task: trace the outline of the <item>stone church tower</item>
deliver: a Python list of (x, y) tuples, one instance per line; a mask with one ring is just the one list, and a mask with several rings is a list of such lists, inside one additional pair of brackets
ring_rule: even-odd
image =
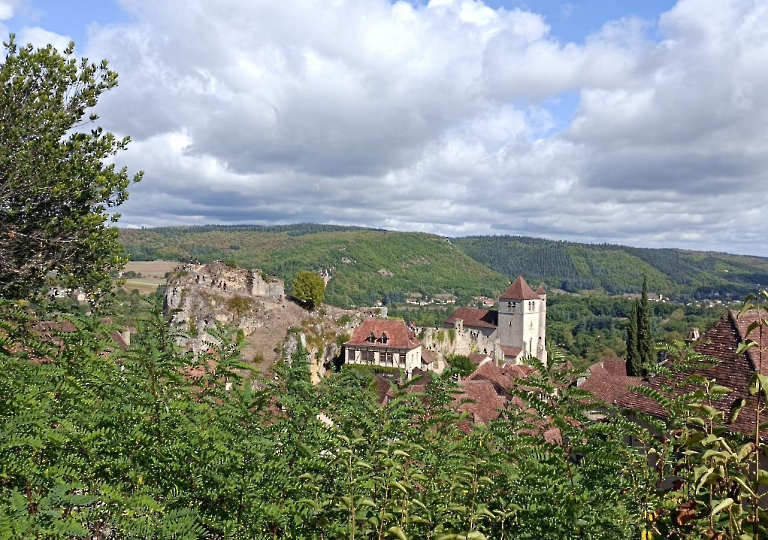
[(521, 276), (513, 282), (505, 293), (499, 298), (498, 325), (498, 336), (502, 347), (521, 350), (523, 358), (534, 356), (546, 364), (547, 360), (545, 343), (546, 321), (546, 292), (540, 287), (535, 293)]

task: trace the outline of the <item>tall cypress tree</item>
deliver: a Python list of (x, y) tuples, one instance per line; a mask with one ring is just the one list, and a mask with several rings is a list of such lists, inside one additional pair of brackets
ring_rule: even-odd
[(642, 364), (638, 350), (638, 326), (637, 324), (639, 308), (639, 304), (636, 299), (630, 316), (627, 327), (627, 338), (626, 343), (627, 347), (626, 366), (628, 376), (640, 376), (642, 369)]
[(654, 359), (654, 345), (651, 333), (650, 320), (650, 310), (648, 302), (647, 285), (647, 278), (644, 276), (641, 299), (637, 313), (637, 348), (641, 364), (651, 364)]

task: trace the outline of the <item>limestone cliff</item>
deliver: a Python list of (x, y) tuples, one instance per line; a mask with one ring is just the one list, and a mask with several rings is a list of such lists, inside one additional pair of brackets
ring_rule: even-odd
[(266, 277), (260, 272), (229, 267), (221, 262), (207, 265), (180, 265), (168, 278), (164, 307), (166, 315), (179, 330), (178, 344), (196, 353), (204, 351), (217, 343), (214, 331), (218, 323), (228, 325), (241, 333), (245, 341), (242, 356), (244, 360), (253, 362), (265, 375), (276, 361), (289, 360), (299, 341), (309, 353), (313, 381), (318, 382), (340, 352), (340, 345), (348, 335), (348, 328), (358, 325), (364, 314), (326, 306), (316, 312), (309, 312), (285, 297), (283, 281)]

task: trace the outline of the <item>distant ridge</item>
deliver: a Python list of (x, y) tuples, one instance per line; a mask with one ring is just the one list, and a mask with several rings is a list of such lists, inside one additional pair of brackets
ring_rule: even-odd
[(641, 248), (606, 244), (590, 244), (517, 236), (474, 236), (449, 239), (443, 236), (350, 226), (299, 223), (283, 225), (204, 225), (120, 230), (120, 240), (134, 260), (172, 259), (229, 260), (276, 275), (286, 280), (288, 291), (298, 270), (305, 269), (328, 272), (331, 277), (326, 296), (329, 302), (338, 305), (370, 305), (377, 301), (402, 301), (411, 291), (429, 295), (451, 291), (467, 300), (472, 296), (498, 297), (517, 276), (523, 276), (534, 288), (543, 282), (550, 288), (573, 292), (601, 290), (609, 294), (638, 293), (645, 274), (652, 292), (683, 301), (718, 297), (739, 299), (768, 285), (768, 258), (676, 249)]
[(451, 239), (453, 243), (478, 262), (507, 276), (523, 275), (532, 283), (539, 280), (571, 292), (587, 289), (602, 289), (611, 294), (638, 293), (643, 275), (647, 275), (651, 289), (664, 295), (687, 294), (697, 297), (731, 294), (738, 297), (768, 286), (768, 258), (668, 248), (641, 248), (607, 244), (585, 244), (528, 237), (506, 235), (502, 236), (474, 236)]
[(191, 234), (218, 231), (241, 232), (285, 233), (291, 236), (298, 236), (310, 234), (345, 231), (375, 231), (384, 232), (384, 229), (362, 227), (305, 223), (275, 225), (237, 224), (232, 225), (212, 224), (186, 226), (173, 226), (139, 229), (143, 230), (150, 230), (159, 234), (169, 236), (181, 234)]

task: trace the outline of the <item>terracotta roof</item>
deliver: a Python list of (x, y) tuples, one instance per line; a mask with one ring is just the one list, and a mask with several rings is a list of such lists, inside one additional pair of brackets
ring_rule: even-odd
[(540, 285), (536, 291), (536, 293), (537, 295), (546, 294), (546, 290), (544, 289), (543, 285)]
[(486, 362), (478, 367), (475, 371), (465, 379), (465, 381), (482, 380), (487, 380), (493, 383), (496, 388), (497, 392), (505, 392), (514, 384), (511, 380), (503, 374), (495, 362)]
[[(745, 434), (752, 434), (755, 423), (755, 399), (748, 394), (749, 383), (756, 368), (757, 350), (752, 354), (736, 356), (735, 352), (739, 342), (743, 339), (745, 331), (751, 322), (757, 320), (758, 316), (756, 312), (748, 313), (737, 319), (737, 312), (732, 311), (723, 317), (704, 334), (694, 347), (697, 352), (715, 357), (721, 361), (717, 365), (708, 369), (696, 367), (686, 369), (677, 375), (679, 381), (696, 373), (714, 381), (718, 384), (729, 388), (733, 391), (712, 404), (717, 410), (724, 411), (726, 419), (732, 403), (737, 399), (743, 398), (748, 401), (736, 421), (730, 427), (735, 431)], [(616, 405), (660, 416), (664, 414), (663, 409), (654, 401), (632, 391), (616, 399)], [(667, 380), (661, 376), (653, 376), (645, 384), (658, 390)], [(768, 346), (768, 332), (761, 343), (763, 347)], [(749, 338), (758, 341), (757, 332)], [(677, 393), (682, 393), (690, 388), (681, 388)], [(765, 431), (763, 436), (768, 435)]]
[[(414, 334), (407, 327), (404, 321), (400, 320), (383, 320), (370, 318), (364, 320), (360, 326), (356, 328), (351, 339), (344, 345), (363, 346), (372, 346), (386, 348), (412, 349), (420, 345)], [(368, 340), (372, 334), (375, 338), (374, 343)], [(386, 333), (386, 343), (383, 342), (383, 338)]]
[[(426, 365), (432, 364), (434, 362), (434, 358), (433, 354), (430, 350), (426, 349), (422, 349), (421, 358), (422, 363)], [(416, 371), (417, 368), (414, 369), (414, 375)]]
[(501, 347), (503, 353), (505, 357), (516, 358), (522, 352), (522, 348), (509, 347), (505, 347)]
[(451, 316), (443, 322), (446, 324), (455, 324), (456, 320), (462, 319), (464, 327), (497, 328), (498, 324), (498, 312), (494, 310), (484, 310), (472, 308), (460, 308), (455, 310)]
[(525, 378), (535, 370), (532, 367), (527, 365), (508, 364), (500, 368), (501, 373), (512, 380), (520, 378)]
[(423, 377), (428, 375), (428, 372), (420, 369), (421, 368), (414, 368), (411, 374), (413, 379), (414, 378), (419, 377)]
[(619, 398), (629, 392), (630, 386), (637, 386), (642, 384), (642, 377), (631, 377), (626, 375), (626, 361), (618, 359), (608, 359), (595, 364), (589, 367), (590, 374), (587, 379), (579, 388), (590, 392), (599, 399), (607, 403), (612, 404)]
[(505, 293), (501, 296), (500, 300), (539, 300), (538, 296), (525, 281), (522, 276), (518, 276), (516, 280), (512, 283)]
[(384, 407), (395, 395), (389, 380), (378, 373), (374, 378), (375, 391), (378, 397), (378, 403)]
[(474, 365), (478, 366), (482, 363), (488, 360), (492, 360), (490, 356), (486, 354), (476, 353), (472, 353), (467, 356)]
[(487, 424), (490, 420), (497, 419), (501, 414), (500, 410), (504, 408), (507, 400), (503, 397), (498, 395), (492, 382), (488, 380), (472, 380), (466, 379), (461, 385), (462, 392), (455, 397), (454, 402), (457, 406), (457, 411), (466, 412), (472, 417), (474, 423), (480, 423)]

